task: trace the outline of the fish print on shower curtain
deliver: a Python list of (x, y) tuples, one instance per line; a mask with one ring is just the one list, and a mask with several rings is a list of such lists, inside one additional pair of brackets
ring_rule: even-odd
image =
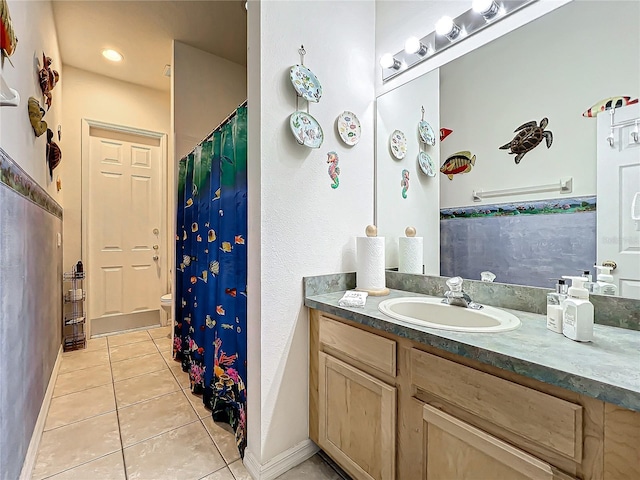
[(247, 107), (239, 107), (234, 117), (223, 125), (179, 163), (176, 251), (176, 315), (174, 325), (174, 359), (181, 362), (183, 370), (189, 373), (192, 393), (202, 396), (205, 406), (212, 410), (213, 420), (230, 423), (235, 432), (238, 447), (242, 456), (246, 445), (246, 312), (247, 253), (246, 248), (247, 222), (247, 138), (246, 133)]

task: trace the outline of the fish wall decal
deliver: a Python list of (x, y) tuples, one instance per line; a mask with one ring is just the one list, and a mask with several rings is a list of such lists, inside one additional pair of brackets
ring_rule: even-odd
[(440, 140), (441, 142), (446, 138), (452, 133), (453, 133), (453, 130), (446, 128), (440, 128)]
[(611, 109), (634, 104), (638, 103), (638, 98), (631, 100), (631, 96), (619, 96), (615, 97), (610, 97), (602, 100), (596, 103), (581, 115), (584, 117), (596, 117), (600, 113)]
[(453, 176), (457, 174), (461, 174), (470, 172), (475, 164), (476, 156), (471, 154), (469, 151), (460, 151), (449, 156), (440, 168), (440, 172), (446, 175), (451, 180), (453, 180)]

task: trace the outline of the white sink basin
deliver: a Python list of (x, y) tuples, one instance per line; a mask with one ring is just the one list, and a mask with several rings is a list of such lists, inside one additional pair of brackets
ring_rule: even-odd
[(439, 329), (464, 332), (500, 332), (516, 329), (521, 323), (517, 317), (507, 312), (494, 307), (486, 306), (478, 310), (444, 304), (440, 298), (414, 297), (404, 297), (385, 300), (377, 306), (382, 313), (392, 318), (416, 325)]

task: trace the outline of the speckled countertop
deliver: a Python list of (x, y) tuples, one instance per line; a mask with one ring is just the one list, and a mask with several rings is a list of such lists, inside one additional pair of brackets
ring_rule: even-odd
[(464, 333), (421, 327), (393, 319), (379, 312), (378, 305), (382, 300), (406, 296), (427, 296), (419, 294), (391, 289), (390, 295), (383, 297), (368, 297), (366, 306), (362, 308), (339, 307), (338, 302), (344, 291), (309, 296), (305, 297), (305, 305), (367, 326), (491, 365), (633, 410), (640, 411), (640, 332), (620, 328), (594, 325), (594, 341), (589, 343), (575, 342), (546, 328), (546, 316), (514, 310), (504, 309), (520, 318), (522, 324), (517, 330), (497, 333)]

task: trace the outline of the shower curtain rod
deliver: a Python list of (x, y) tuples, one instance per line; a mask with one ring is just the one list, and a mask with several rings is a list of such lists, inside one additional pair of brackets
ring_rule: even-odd
[(247, 100), (245, 100), (240, 104), (238, 105), (234, 111), (233, 111), (212, 130), (200, 141), (195, 145), (193, 149), (183, 156), (182, 159), (193, 153), (197, 147), (206, 141), (211, 138), (214, 133), (229, 121), (237, 114), (237, 110), (242, 107), (247, 106)]

